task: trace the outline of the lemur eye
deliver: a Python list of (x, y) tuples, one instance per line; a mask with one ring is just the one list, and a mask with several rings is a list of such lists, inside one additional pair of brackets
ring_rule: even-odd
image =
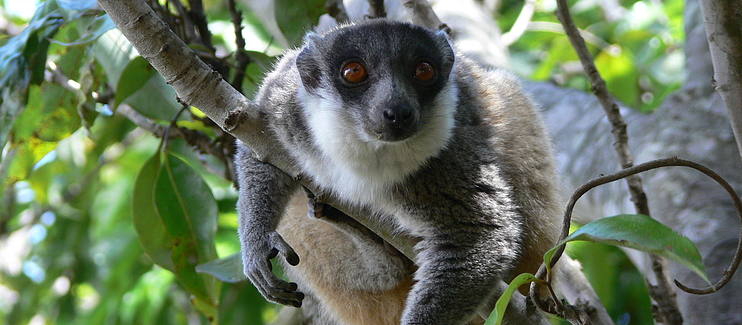
[(367, 73), (365, 67), (361, 63), (357, 62), (350, 62), (344, 65), (342, 69), (342, 74), (343, 78), (349, 82), (354, 83), (358, 83), (364, 81), (367, 77)]
[(427, 62), (423, 61), (418, 63), (415, 67), (414, 77), (419, 80), (424, 82), (431, 81), (435, 76), (435, 70), (432, 64)]

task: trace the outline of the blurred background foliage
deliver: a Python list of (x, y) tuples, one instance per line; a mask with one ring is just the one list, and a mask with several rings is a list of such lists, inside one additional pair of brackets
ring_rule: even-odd
[[(266, 302), (248, 282), (221, 281), (210, 274), (196, 272), (195, 266), (238, 252), (236, 204), (236, 192), (230, 180), (230, 138), (214, 128), (197, 109), (181, 107), (164, 81), (136, 54), (92, 0), (4, 0), (0, 22), (0, 252), (0, 324), (266, 324), (274, 320), (280, 308)], [(597, 1), (570, 0), (576, 23), (589, 33), (588, 42), (611, 92), (623, 102), (644, 112), (656, 108), (666, 94), (679, 87), (684, 70), (682, 0)], [(197, 53), (251, 97), (261, 77), (281, 48), (252, 10), (241, 6), (248, 64), (241, 80), (234, 79), (234, 68), (239, 65), (234, 31), (226, 1), (208, 0), (202, 3), (211, 37), (202, 30), (187, 41)], [(555, 1), (536, 0), (534, 16), (525, 33), (509, 46), (513, 69), (526, 78), (587, 90), (588, 86), (570, 44), (554, 16)], [(571, 245), (571, 255), (581, 258), (603, 301), (619, 324), (652, 324), (648, 298), (642, 278), (620, 249), (603, 245), (580, 243)], [(303, 31), (317, 21), (323, 1), (294, 2), (276, 0), (280, 27), (289, 45), (297, 43)], [(503, 30), (510, 30), (520, 13), (524, 1), (504, 0), (493, 13)], [(164, 11), (176, 23), (178, 12), (173, 0)], [(150, 129), (132, 122), (134, 115), (152, 123)], [(187, 133), (207, 142), (200, 146)]]

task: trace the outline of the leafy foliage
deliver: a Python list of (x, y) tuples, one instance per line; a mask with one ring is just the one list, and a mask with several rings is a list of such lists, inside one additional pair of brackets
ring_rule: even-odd
[[(194, 109), (183, 111), (172, 89), (129, 45), (93, 0), (49, 0), (41, 2), (35, 15), (27, 23), (12, 17), (13, 22), (26, 24), (18, 34), (0, 37), (0, 174), (0, 324), (56, 323), (61, 324), (266, 324), (277, 315), (277, 307), (266, 302), (241, 274), (235, 212), (236, 192), (227, 178), (229, 167), (215, 152), (228, 152), (231, 140)], [(626, 103), (651, 110), (679, 84), (682, 36), (682, 0), (621, 2), (621, 17), (606, 19), (609, 11), (587, 0), (574, 1), (578, 23), (604, 43), (595, 43), (593, 51), (611, 90)], [(241, 90), (252, 98), (265, 71), (273, 65), (276, 46), (272, 40), (284, 37), (290, 46), (297, 45), (324, 12), (323, 1), (275, 1), (276, 32), (264, 24), (265, 13), (245, 12), (243, 24), (250, 48), (245, 52), (250, 59)], [(567, 67), (576, 58), (564, 35), (550, 29), (556, 22), (548, 2), (538, 2), (534, 25), (510, 49), (514, 68), (523, 75), (584, 89), (588, 83)], [(216, 1), (207, 1), (208, 26), (214, 34), (211, 47), (191, 38), (188, 44), (212, 63), (235, 68), (234, 37), (227, 9)], [(198, 143), (169, 138), (164, 146), (161, 134), (138, 126), (121, 110), (124, 105), (172, 135), (197, 133), (216, 150), (206, 152)], [(612, 277), (602, 274), (601, 297), (635, 295), (645, 297), (645, 293), (624, 293), (621, 278), (633, 273), (618, 270)], [(515, 21), (522, 1), (505, 1), (498, 18), (505, 30)], [(614, 302), (616, 316), (630, 309)], [(595, 249), (586, 247), (582, 254), (588, 256)], [(179, 14), (171, 8), (167, 17)]]
[[(678, 89), (684, 77), (684, 56), (681, 46), (683, 42), (682, 0), (658, 1), (621, 1), (620, 5), (609, 7), (608, 3), (581, 0), (572, 2), (571, 11), (577, 25), (592, 36), (586, 38), (596, 64), (607, 84), (608, 90), (625, 104), (644, 111), (650, 111), (658, 107), (666, 95)], [(513, 67), (519, 73), (537, 80), (551, 80), (558, 84), (588, 90), (589, 84), (577, 62), (577, 58), (554, 13), (556, 5), (547, 1), (537, 1), (533, 20), (524, 35), (510, 47)], [(505, 31), (509, 30), (523, 5), (521, 1), (505, 1), (503, 13), (499, 22)]]

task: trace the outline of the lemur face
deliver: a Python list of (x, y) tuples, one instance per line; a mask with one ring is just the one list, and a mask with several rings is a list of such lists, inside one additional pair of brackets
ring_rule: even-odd
[[(347, 132), (357, 132), (359, 137), (370, 141), (397, 142), (411, 138), (438, 116), (444, 115), (445, 108), (439, 107), (438, 96), (450, 89), (450, 79), (454, 62), (454, 53), (443, 31), (437, 33), (409, 24), (378, 19), (334, 30), (323, 36), (312, 35), (308, 37), (305, 47), (295, 61), (305, 89), (310, 93), (320, 97), (336, 110), (343, 123), (353, 129)], [(448, 93), (441, 96), (452, 96)]]

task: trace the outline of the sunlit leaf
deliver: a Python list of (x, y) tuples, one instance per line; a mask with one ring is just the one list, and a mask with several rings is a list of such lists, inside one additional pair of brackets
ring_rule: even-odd
[(10, 165), (9, 181), (19, 180), (27, 177), (32, 168), (41, 158), (54, 149), (58, 141), (67, 137), (80, 127), (80, 119), (77, 113), (75, 96), (58, 85), (44, 82), (41, 86), (31, 85), (29, 89), (29, 96), (26, 108), (16, 120), (12, 128), (13, 140), (9, 147), (19, 152)]
[(216, 232), (218, 209), (210, 189), (198, 173), (180, 158), (168, 153), (164, 155), (160, 170), (155, 183), (154, 198), (157, 213), (165, 227), (169, 237), (173, 239), (172, 254), (176, 277), (190, 292), (203, 301), (216, 305), (218, 300), (219, 287), (217, 280), (209, 275), (196, 274), (195, 267), (199, 264), (213, 260), (217, 257), (214, 242), (214, 237)]
[(513, 295), (518, 288), (523, 285), (534, 281), (537, 279), (534, 275), (527, 273), (523, 273), (514, 278), (510, 283), (503, 294), (499, 297), (493, 310), (484, 325), (498, 325), (502, 324), (504, 314)]
[(18, 35), (8, 40), (0, 49), (0, 96), (0, 142), (0, 146), (5, 144), (7, 135), (16, 119), (26, 106), (28, 87), (32, 84), (40, 84), (43, 80), (49, 40), (57, 31), (63, 21), (56, 11), (58, 7), (55, 1), (49, 1), (40, 5), (36, 13), (25, 29)]
[(55, 148), (56, 143), (39, 140), (38, 138), (31, 138), (26, 141), (13, 145), (13, 149), (18, 151), (10, 166), (7, 175), (7, 182), (10, 183), (24, 179), (28, 177), (35, 164), (43, 157)]
[(77, 113), (77, 104), (75, 95), (58, 85), (53, 83), (45, 83), (40, 86), (32, 86), (29, 93), (30, 97), (25, 111), (17, 120), (13, 128), (14, 136), (15, 140), (18, 141), (34, 137), (44, 141), (55, 142), (67, 137), (80, 127), (81, 123), (79, 115)]
[(196, 271), (210, 274), (225, 282), (234, 283), (247, 279), (244, 273), (241, 255), (239, 252), (226, 257), (214, 260), (197, 266)]
[(556, 68), (561, 64), (572, 61), (578, 60), (577, 54), (571, 46), (571, 44), (566, 36), (558, 36), (553, 39), (551, 43), (551, 47), (545, 59), (539, 61), (538, 67), (530, 77), (536, 80), (546, 80), (553, 76)]
[[(589, 223), (580, 228), (567, 237), (562, 243), (572, 241), (581, 240), (631, 248), (639, 250), (659, 256), (668, 258), (684, 266), (709, 282), (701, 256), (693, 242), (659, 222), (647, 216), (641, 215), (620, 215), (598, 219)], [(545, 253), (545, 261), (548, 266), (554, 252), (559, 245)]]
[(126, 65), (117, 84), (114, 105), (116, 107), (133, 94), (139, 90), (158, 72), (151, 66), (147, 60), (140, 56), (137, 56)]
[(156, 152), (144, 165), (137, 176), (133, 190), (131, 203), (132, 219), (137, 232), (140, 243), (145, 252), (154, 263), (174, 273), (175, 269), (171, 254), (171, 248), (174, 244), (172, 239), (168, 235), (164, 225), (156, 210), (154, 198), (154, 193), (155, 183), (161, 167), (160, 154)]
[(66, 46), (74, 46), (85, 45), (90, 43), (96, 40), (105, 33), (110, 30), (116, 27), (112, 20), (110, 19), (108, 15), (102, 15), (104, 16), (95, 17), (89, 25), (85, 27), (85, 33), (77, 39), (71, 42), (67, 42), (55, 41), (53, 42)]
[(607, 51), (603, 51), (598, 54), (595, 59), (595, 64), (604, 79), (609, 92), (616, 97), (625, 103), (631, 105), (636, 105), (639, 101), (639, 95), (638, 72), (633, 60), (630, 56), (627, 48), (623, 48), (617, 53), (610, 53)]

